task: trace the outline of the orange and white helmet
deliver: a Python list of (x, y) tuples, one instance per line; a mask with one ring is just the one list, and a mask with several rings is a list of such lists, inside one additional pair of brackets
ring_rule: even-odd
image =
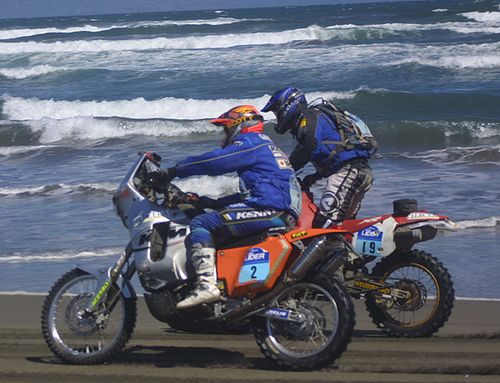
[(224, 148), (233, 142), (235, 136), (240, 133), (262, 133), (264, 126), (264, 119), (255, 106), (251, 105), (240, 105), (233, 108), (214, 119), (209, 122), (215, 125), (224, 127), (224, 131), (226, 136), (221, 145)]

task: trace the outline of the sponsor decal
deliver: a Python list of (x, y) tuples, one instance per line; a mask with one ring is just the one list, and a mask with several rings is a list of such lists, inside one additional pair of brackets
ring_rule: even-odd
[(300, 232), (291, 234), (291, 238), (294, 239), (302, 237), (307, 235), (309, 233), (306, 231), (302, 231)]
[(262, 211), (251, 211), (237, 212), (236, 215), (235, 219), (238, 220), (243, 219), (247, 219), (260, 218), (272, 216), (275, 212), (274, 210), (266, 210)]
[(269, 262), (269, 252), (261, 248), (250, 248), (248, 252), (246, 257), (245, 258), (244, 264), (251, 264)]
[(289, 160), (284, 158), (280, 158), (282, 159), (276, 159), (277, 164), (280, 169), (289, 169), (291, 168), (291, 164)]
[(323, 194), (323, 195), (320, 202), (320, 210), (324, 213), (331, 213), (337, 210), (339, 203), (338, 199), (333, 192), (327, 192)]
[(106, 281), (101, 288), (94, 298), (91, 303), (91, 307), (94, 308), (97, 304), (103, 295), (108, 289), (110, 285), (110, 281)]
[(382, 239), (382, 235), (383, 233), (375, 226), (370, 226), (358, 232), (358, 238), (361, 239), (365, 239), (375, 241), (379, 241)]
[(285, 319), (288, 319), (290, 314), (291, 313), (287, 310), (280, 309), (276, 308), (269, 308), (264, 314), (264, 315), (277, 317)]
[(272, 145), (269, 145), (269, 147), (272, 153), (274, 153), (283, 154), (282, 150), (276, 146)]
[(426, 219), (433, 220), (437, 220), (442, 219), (437, 215), (432, 213), (422, 212), (411, 212), (407, 217), (407, 219), (412, 220), (417, 220)]
[(365, 290), (372, 290), (370, 291), (376, 290), (381, 293), (386, 294), (390, 294), (391, 291), (390, 288), (385, 288), (381, 285), (380, 285), (373, 283), (360, 280), (355, 280), (354, 282), (354, 286)]
[(163, 214), (161, 212), (157, 211), (151, 211), (147, 217), (148, 218), (145, 218), (143, 222), (148, 222), (157, 220), (163, 218)]

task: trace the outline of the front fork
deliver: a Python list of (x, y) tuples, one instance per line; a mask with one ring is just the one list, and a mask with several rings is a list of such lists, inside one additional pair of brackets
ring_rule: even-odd
[[(89, 305), (78, 312), (77, 315), (82, 318), (94, 317), (98, 326), (105, 326), (108, 317), (122, 292), (123, 285), (128, 283), (136, 271), (135, 262), (129, 263), (129, 260), (132, 254), (132, 248), (129, 244), (116, 263), (105, 272), (101, 271), (97, 277), (98, 281), (98, 287), (95, 295)], [(129, 297), (135, 297), (133, 290), (128, 292)], [(124, 266), (128, 266), (123, 274)], [(127, 286), (128, 290), (132, 290), (130, 286)], [(105, 310), (100, 310), (103, 306)]]

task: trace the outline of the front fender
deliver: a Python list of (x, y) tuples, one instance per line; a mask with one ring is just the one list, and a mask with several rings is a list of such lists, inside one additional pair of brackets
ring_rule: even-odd
[[(74, 268), (95, 276), (97, 280), (97, 285), (99, 289), (110, 277), (110, 273), (111, 267), (107, 268), (98, 266), (82, 266), (78, 265)], [(137, 299), (137, 295), (130, 281), (124, 279), (122, 275), (119, 275), (116, 283), (120, 288), (122, 294), (125, 299)]]

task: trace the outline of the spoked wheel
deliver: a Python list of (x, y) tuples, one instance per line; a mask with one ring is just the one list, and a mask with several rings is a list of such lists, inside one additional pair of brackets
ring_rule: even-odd
[(454, 304), (454, 290), (450, 275), (446, 269), (437, 259), (422, 251), (414, 250), (406, 252), (396, 253), (384, 259), (374, 267), (372, 274), (377, 282), (384, 283), (405, 292), (407, 297), (387, 299), (370, 294), (366, 298), (366, 307), (375, 324), (385, 332), (393, 336), (404, 337), (424, 337), (429, 336), (438, 331), (449, 318)]
[(276, 297), (270, 306), (276, 308), (290, 311), (295, 320), (291, 321), (271, 318), (261, 318), (255, 327), (255, 334), (257, 342), (265, 356), (282, 367), (298, 370), (312, 369), (325, 366), (331, 363), (342, 354), (350, 341), (354, 325), (354, 310), (348, 294), (338, 282), (325, 276), (320, 276), (309, 282), (299, 283), (291, 286)]
[(98, 287), (96, 278), (91, 274), (75, 269), (63, 275), (54, 285), (45, 300), (42, 311), (42, 330), (45, 341), (52, 352), (64, 362), (75, 364), (99, 364), (107, 362), (123, 348), (132, 334), (136, 317), (136, 300), (125, 299), (121, 294), (111, 313), (105, 311), (95, 314), (82, 312), (92, 300)]

